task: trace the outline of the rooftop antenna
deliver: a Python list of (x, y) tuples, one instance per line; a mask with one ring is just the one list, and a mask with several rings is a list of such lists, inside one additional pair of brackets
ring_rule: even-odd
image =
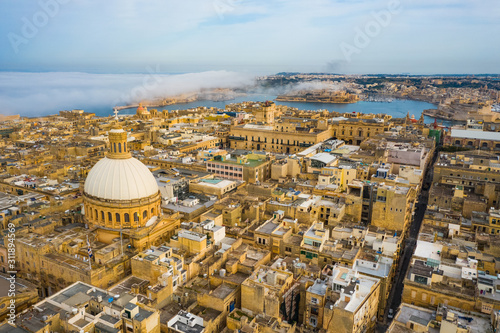
[[(121, 254), (123, 257), (123, 241), (122, 230), (122, 226), (120, 222), (120, 242)], [(116, 110), (115, 112), (117, 112)]]

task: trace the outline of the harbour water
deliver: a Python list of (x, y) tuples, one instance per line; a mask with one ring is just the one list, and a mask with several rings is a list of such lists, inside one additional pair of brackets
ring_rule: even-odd
[[(371, 113), (376, 114), (383, 113), (388, 114), (395, 118), (405, 117), (408, 112), (416, 118), (419, 118), (423, 110), (427, 109), (436, 108), (433, 104), (425, 102), (408, 100), (395, 99), (390, 102), (365, 101), (349, 104), (333, 104), (317, 103), (295, 102), (275, 102), (276, 104), (285, 105), (303, 110), (324, 110), (335, 111), (344, 113), (359, 112), (367, 114)], [(223, 108), (228, 104), (246, 101), (259, 101), (274, 100), (277, 95), (257, 94), (248, 94), (245, 96), (238, 97), (232, 100), (224, 101), (198, 101), (165, 106), (163, 107), (153, 107), (158, 110), (180, 110), (198, 107), (199, 106)], [(92, 108), (85, 111), (94, 112), (99, 116), (105, 116), (112, 115), (112, 108)], [(134, 114), (137, 110), (134, 108), (120, 110), (120, 114)], [(426, 117), (426, 123), (431, 123), (435, 120), (430, 117)]]

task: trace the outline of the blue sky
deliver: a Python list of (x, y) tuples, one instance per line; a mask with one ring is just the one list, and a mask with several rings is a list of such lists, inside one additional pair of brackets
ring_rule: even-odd
[[(264, 1), (230, 0), (64, 0), (16, 1), (0, 0), (0, 71), (61, 71), (103, 73), (145, 73), (148, 67), (160, 68), (164, 73), (180, 73), (224, 70), (248, 73), (264, 74), (282, 71), (360, 73), (500, 73), (500, 0), (467, 1), (463, 0), (365, 0), (306, 0), (274, 0)], [(379, 22), (377, 16), (386, 19)]]

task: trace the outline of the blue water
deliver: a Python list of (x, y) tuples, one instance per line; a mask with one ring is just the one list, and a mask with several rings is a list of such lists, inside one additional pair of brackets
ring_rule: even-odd
[[(419, 118), (423, 110), (435, 108), (433, 104), (426, 102), (396, 99), (391, 102), (374, 102), (362, 101), (351, 104), (337, 104), (315, 103), (293, 102), (274, 102), (279, 105), (285, 105), (303, 110), (324, 110), (335, 111), (344, 113), (359, 112), (366, 114), (372, 113), (377, 114), (381, 113), (388, 114), (395, 118), (400, 118), (405, 117), (408, 112), (416, 118)], [(183, 110), (199, 106), (223, 108), (228, 104), (249, 101), (259, 101), (274, 100), (277, 95), (257, 94), (247, 94), (246, 96), (238, 97), (232, 100), (224, 101), (198, 101), (187, 103), (178, 104), (161, 107), (154, 107), (158, 110)], [(85, 109), (90, 112), (94, 112), (99, 116), (108, 116), (112, 114), (112, 109), (102, 108)], [(135, 114), (137, 108), (122, 109), (119, 114)], [(425, 123), (433, 123), (435, 118), (425, 117)]]

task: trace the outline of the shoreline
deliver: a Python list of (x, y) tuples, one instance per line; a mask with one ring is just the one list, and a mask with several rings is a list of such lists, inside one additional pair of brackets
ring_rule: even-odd
[(317, 100), (299, 99), (299, 100), (291, 98), (278, 97), (273, 100), (277, 101), (288, 102), (308, 103), (313, 103), (332, 104), (354, 104), (358, 102), (360, 100), (352, 101), (329, 101)]

